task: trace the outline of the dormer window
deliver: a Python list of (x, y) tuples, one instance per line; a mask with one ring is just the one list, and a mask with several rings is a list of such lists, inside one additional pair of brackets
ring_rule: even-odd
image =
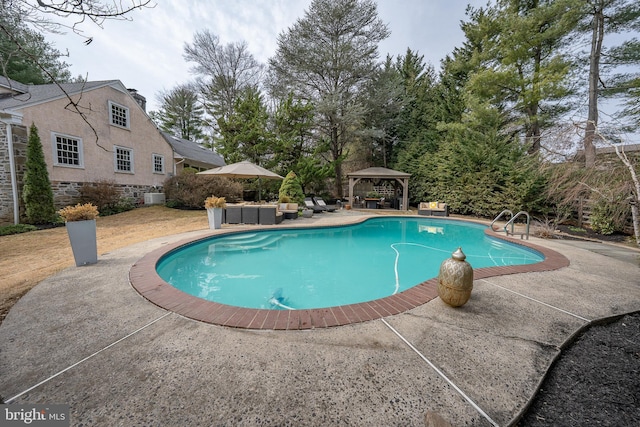
[(129, 121), (129, 109), (126, 107), (115, 103), (109, 100), (110, 124), (116, 126), (123, 128), (128, 129), (130, 128)]

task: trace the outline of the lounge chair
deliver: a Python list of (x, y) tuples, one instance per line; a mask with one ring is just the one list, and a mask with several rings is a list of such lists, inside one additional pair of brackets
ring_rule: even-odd
[(329, 212), (334, 212), (337, 208), (333, 205), (327, 205), (325, 201), (320, 197), (315, 197), (313, 199), (315, 203), (326, 211)]
[(309, 197), (305, 197), (305, 204), (306, 208), (313, 210), (314, 213), (321, 213), (325, 211), (326, 209), (320, 206), (314, 202), (313, 198)]

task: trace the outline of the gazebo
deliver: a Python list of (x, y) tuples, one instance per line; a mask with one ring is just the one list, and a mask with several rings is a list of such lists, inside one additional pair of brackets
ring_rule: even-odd
[(384, 180), (398, 182), (402, 187), (402, 197), (401, 210), (408, 210), (408, 181), (411, 174), (380, 167), (372, 167), (347, 174), (349, 181), (349, 204), (353, 206), (354, 196), (354, 187), (361, 179), (369, 179), (373, 181), (382, 181)]

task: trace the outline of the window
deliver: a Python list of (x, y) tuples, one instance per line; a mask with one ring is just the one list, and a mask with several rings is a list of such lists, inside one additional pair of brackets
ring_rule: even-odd
[(115, 171), (117, 172), (134, 173), (133, 162), (133, 150), (128, 148), (121, 147), (115, 146), (114, 149)]
[(129, 129), (129, 109), (121, 105), (109, 101), (110, 121), (111, 124), (120, 127)]
[(53, 133), (52, 136), (52, 144), (54, 152), (54, 165), (56, 166), (75, 167), (80, 168), (84, 167), (82, 143), (82, 139), (66, 135)]
[(164, 174), (164, 156), (157, 154), (153, 154), (153, 172), (156, 173)]

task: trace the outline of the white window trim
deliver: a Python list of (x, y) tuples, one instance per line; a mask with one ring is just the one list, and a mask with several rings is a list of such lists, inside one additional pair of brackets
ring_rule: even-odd
[[(108, 107), (109, 121), (110, 125), (124, 129), (130, 129), (130, 111), (128, 107), (112, 101), (108, 101)], [(126, 126), (123, 126), (114, 122), (113, 119), (113, 115), (112, 106), (116, 106), (125, 110), (126, 116)]]
[[(134, 164), (134, 151), (132, 148), (121, 146), (115, 146), (114, 144), (114, 151), (113, 149), (114, 159), (114, 172), (116, 173), (133, 174), (135, 173)], [(129, 171), (123, 170), (119, 170), (118, 167), (118, 162), (117, 153), (118, 149), (124, 150), (129, 152), (130, 154), (130, 158), (131, 170)]]
[[(152, 169), (153, 173), (158, 174), (165, 174), (165, 156), (157, 153), (152, 153)], [(155, 161), (156, 157), (157, 157), (161, 158), (162, 162), (162, 171), (156, 171), (155, 168)]]
[[(84, 155), (83, 142), (81, 137), (66, 134), (57, 132), (51, 132), (51, 137), (53, 157), (53, 165), (57, 167), (63, 167), (79, 169), (84, 169)], [(58, 162), (57, 143), (57, 137), (67, 138), (72, 139), (78, 141), (78, 145), (79, 165), (72, 165)]]

